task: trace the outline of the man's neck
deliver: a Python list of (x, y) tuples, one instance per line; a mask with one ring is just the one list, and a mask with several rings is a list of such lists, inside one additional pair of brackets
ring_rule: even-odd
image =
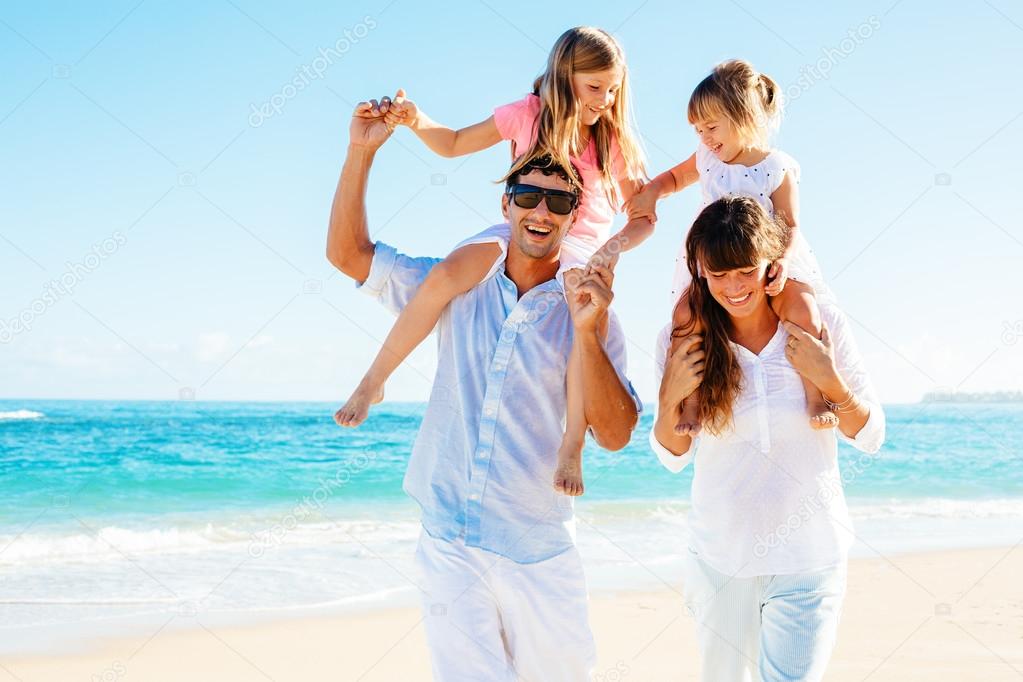
[(531, 258), (517, 250), (514, 243), (509, 245), (505, 266), (506, 276), (517, 286), (519, 298), (536, 286), (555, 277), (559, 267), (559, 254), (555, 253), (543, 259)]

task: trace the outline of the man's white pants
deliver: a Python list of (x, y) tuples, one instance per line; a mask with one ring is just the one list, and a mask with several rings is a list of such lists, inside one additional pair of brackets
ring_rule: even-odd
[(595, 664), (595, 648), (588, 622), (587, 592), (580, 558), (575, 547), (553, 558), (532, 564), (520, 564), (478, 548), (466, 547), (462, 539), (451, 542), (436, 539), (422, 531), (415, 559), (422, 578), (422, 606), (427, 637), (435, 682), (585, 682)]
[(834, 647), (846, 586), (846, 566), (816, 573), (735, 578), (716, 571), (689, 549), (684, 565), (686, 609), (695, 617), (702, 664), (701, 680), (705, 682), (814, 682), (822, 679)]

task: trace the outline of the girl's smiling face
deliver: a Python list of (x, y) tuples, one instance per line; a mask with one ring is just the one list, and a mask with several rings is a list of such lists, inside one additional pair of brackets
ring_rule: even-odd
[(621, 86), (623, 78), (623, 72), (618, 67), (602, 71), (588, 72), (577, 72), (572, 75), (572, 86), (574, 95), (578, 104), (580, 122), (584, 125), (589, 126), (594, 125), (601, 116), (609, 112), (613, 106)]
[(703, 269), (709, 291), (714, 299), (733, 317), (743, 317), (751, 314), (763, 304), (767, 305), (767, 297), (765, 289), (766, 277), (770, 262), (763, 258), (758, 265), (719, 272)]
[(729, 163), (735, 160), (748, 146), (742, 138), (737, 129), (725, 116), (717, 116), (706, 120), (698, 121), (694, 124), (694, 128), (702, 143), (724, 163)]

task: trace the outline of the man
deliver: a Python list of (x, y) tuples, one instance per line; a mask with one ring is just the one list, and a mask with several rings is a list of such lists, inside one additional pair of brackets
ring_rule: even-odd
[[(547, 201), (578, 203), (578, 191), (569, 183), (566, 171), (547, 160), (536, 160), (508, 181), (501, 208), (511, 228), (511, 240), (502, 265), (476, 287), (453, 300), (437, 325), (438, 366), (430, 398), (405, 476), (404, 490), (419, 503), (423, 528), (416, 559), (422, 575), (424, 621), (436, 681), (587, 681), (596, 656), (588, 623), (586, 586), (577, 550), (571, 498), (555, 492), (550, 484), (566, 415), (566, 370), (574, 336), (578, 336), (584, 370), (585, 416), (597, 443), (614, 451), (628, 444), (641, 405), (625, 375), (624, 337), (616, 318), (610, 312), (612, 273), (604, 268), (577, 278), (567, 295), (557, 277), (561, 241), (575, 215), (550, 212)], [(358, 104), (350, 126), (350, 143), (333, 204), (327, 243), (327, 258), (362, 290), (396, 313), (407, 303), (438, 258), (408, 258), (386, 244), (370, 242), (365, 207), (365, 190), (375, 152), (391, 135), (376, 100)]]

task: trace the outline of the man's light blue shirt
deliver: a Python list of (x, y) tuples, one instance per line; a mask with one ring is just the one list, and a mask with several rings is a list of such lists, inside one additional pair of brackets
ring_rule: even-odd
[[(567, 367), (574, 329), (561, 284), (554, 278), (535, 287), (519, 298), (516, 285), (507, 277), (502, 264), (490, 277), (449, 304), (435, 329), (438, 337), (438, 364), (432, 391), (404, 478), (404, 489), (421, 507), (423, 525), (430, 535), (450, 542), (462, 535), (467, 546), (482, 548), (521, 563), (539, 562), (559, 554), (574, 546), (575, 530), (572, 499), (552, 490), (556, 454), (565, 428)], [(359, 287), (396, 314), (402, 310), (439, 258), (406, 256), (378, 241), (368, 278)], [(612, 312), (604, 351), (640, 410), (642, 405), (626, 376), (625, 340), (620, 324)]]

